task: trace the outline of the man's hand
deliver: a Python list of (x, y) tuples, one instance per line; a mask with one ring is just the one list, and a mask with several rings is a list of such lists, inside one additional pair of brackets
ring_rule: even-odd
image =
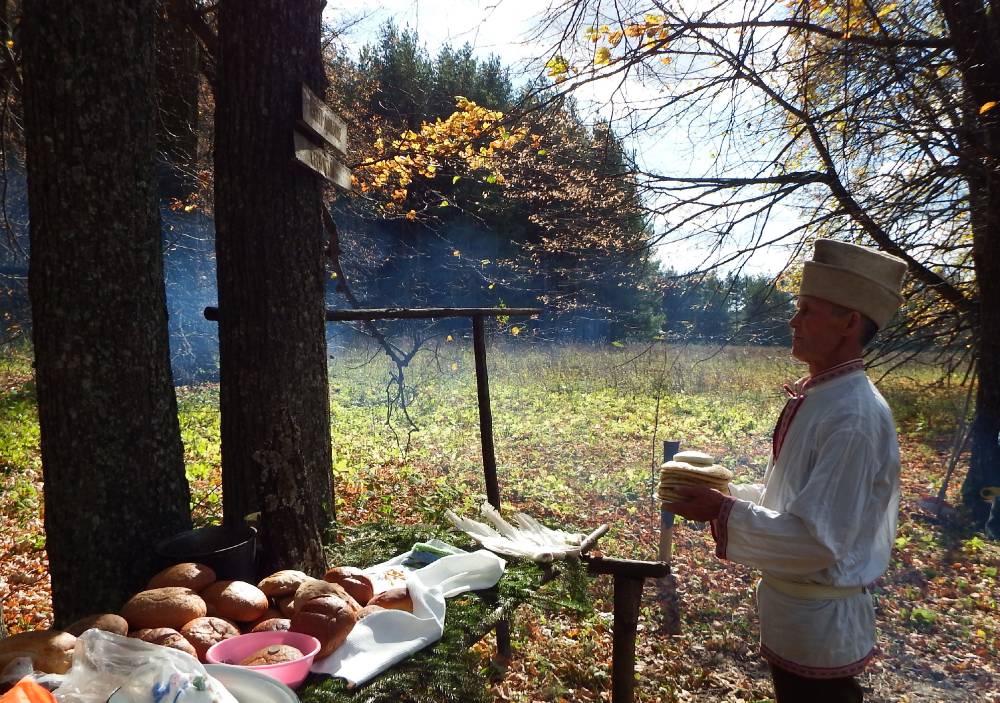
[(676, 492), (684, 497), (683, 501), (665, 503), (664, 506), (667, 510), (691, 520), (700, 521), (708, 521), (718, 518), (725, 497), (721, 492), (702, 486), (682, 486), (677, 488)]

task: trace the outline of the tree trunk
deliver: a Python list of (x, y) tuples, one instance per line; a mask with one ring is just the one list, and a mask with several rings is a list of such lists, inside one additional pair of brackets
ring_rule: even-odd
[(155, 110), (153, 44), (154, 0), (51, 0), (26, 3), (22, 28), (24, 59), (24, 90), (31, 245), (29, 279), (44, 484), (46, 534), (56, 624), (95, 612), (114, 612), (155, 569), (152, 545), (159, 539), (190, 526), (189, 497), (170, 369), (160, 227), (153, 168)]
[[(976, 522), (982, 525), (988, 516), (989, 506), (979, 495), (982, 487), (1000, 485), (1000, 108), (994, 104), (1000, 94), (1000, 18), (984, 0), (942, 0), (941, 4), (968, 100), (966, 128), (962, 131), (963, 151), (961, 166), (969, 186), (970, 225), (973, 235), (973, 258), (979, 292), (976, 326), (979, 381), (975, 419), (972, 428), (972, 462), (962, 490), (964, 503), (971, 509)], [(983, 111), (992, 101), (995, 107)]]
[[(292, 135), (304, 82), (322, 96), (324, 82), (320, 52), (321, 3), (314, 0), (223, 0), (219, 14), (220, 43), (219, 84), (216, 114), (216, 241), (218, 274), (224, 515), (227, 523), (236, 523), (260, 509), (261, 465), (255, 460), (290, 423), (300, 438), (295, 481), (305, 488), (301, 495), (315, 504), (293, 508), (303, 514), (319, 514), (328, 525), (333, 516), (324, 304), (325, 280), (320, 177), (293, 160)], [(295, 536), (304, 542), (296, 553), (309, 554), (310, 529)], [(260, 537), (266, 553), (273, 539), (263, 524)]]

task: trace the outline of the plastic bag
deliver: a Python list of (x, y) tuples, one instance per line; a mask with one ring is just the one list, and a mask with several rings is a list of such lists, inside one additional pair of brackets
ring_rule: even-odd
[(71, 668), (65, 675), (62, 685), (53, 692), (60, 703), (236, 703), (236, 699), (216, 680), (208, 674), (202, 664), (189, 655), (173, 649), (94, 629), (86, 630), (77, 640)]

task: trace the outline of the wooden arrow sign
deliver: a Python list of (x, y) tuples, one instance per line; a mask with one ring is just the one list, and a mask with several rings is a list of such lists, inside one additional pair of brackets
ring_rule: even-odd
[(316, 138), (328, 144), (341, 155), (347, 155), (347, 125), (325, 104), (326, 103), (303, 83), (301, 89), (302, 94), (301, 113), (297, 123), (310, 134)]
[(345, 166), (324, 151), (323, 147), (313, 142), (295, 129), (293, 133), (295, 158), (301, 163), (323, 176), (345, 191), (351, 191), (351, 171)]

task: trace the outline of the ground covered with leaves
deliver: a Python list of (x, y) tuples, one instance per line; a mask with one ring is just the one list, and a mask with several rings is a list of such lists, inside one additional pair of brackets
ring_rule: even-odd
[[(653, 560), (658, 538), (658, 507), (649, 497), (662, 439), (679, 439), (685, 448), (708, 450), (748, 480), (761, 475), (769, 449), (770, 430), (784, 399), (780, 384), (802, 373), (782, 350), (678, 348), (529, 347), (494, 344), (490, 351), (490, 376), (503, 509), (521, 509), (556, 527), (587, 531), (604, 522), (612, 527), (599, 546), (606, 556)], [(921, 495), (936, 494), (946, 470), (952, 437), (967, 388), (937, 380), (935, 369), (912, 366), (879, 382), (899, 423), (903, 464), (903, 492), (896, 549), (888, 572), (875, 586), (881, 655), (861, 678), (870, 701), (1000, 701), (1000, 625), (998, 621), (1000, 547), (960, 520), (938, 521), (918, 507)], [(431, 525), (447, 534), (446, 507), (471, 517), (484, 496), (473, 366), (469, 345), (459, 338), (421, 352), (407, 371), (407, 412), (416, 429), (397, 406), (387, 406), (388, 367), (370, 349), (331, 349), (331, 422), (339, 519), (345, 527), (375, 522), (391, 525)], [(638, 701), (767, 701), (771, 694), (766, 668), (757, 654), (757, 632), (752, 595), (756, 577), (750, 569), (716, 560), (710, 533), (697, 523), (680, 523), (675, 531), (674, 568), (681, 600), (683, 634), (669, 637), (660, 632), (655, 588), (644, 592), (637, 647)], [(610, 701), (611, 580), (602, 577), (586, 581), (590, 611), (539, 594), (514, 612), (512, 661), (496, 661), (491, 634), (473, 646), (471, 661), (489, 679), (486, 701)], [(5, 625), (12, 631), (46, 627), (51, 613), (43, 527), (42, 482), (30, 357), (10, 351), (0, 362), (0, 587)], [(218, 388), (209, 384), (179, 389), (180, 416), (196, 521), (208, 524), (220, 514)], [(956, 503), (966, 457), (962, 457), (947, 496)]]

